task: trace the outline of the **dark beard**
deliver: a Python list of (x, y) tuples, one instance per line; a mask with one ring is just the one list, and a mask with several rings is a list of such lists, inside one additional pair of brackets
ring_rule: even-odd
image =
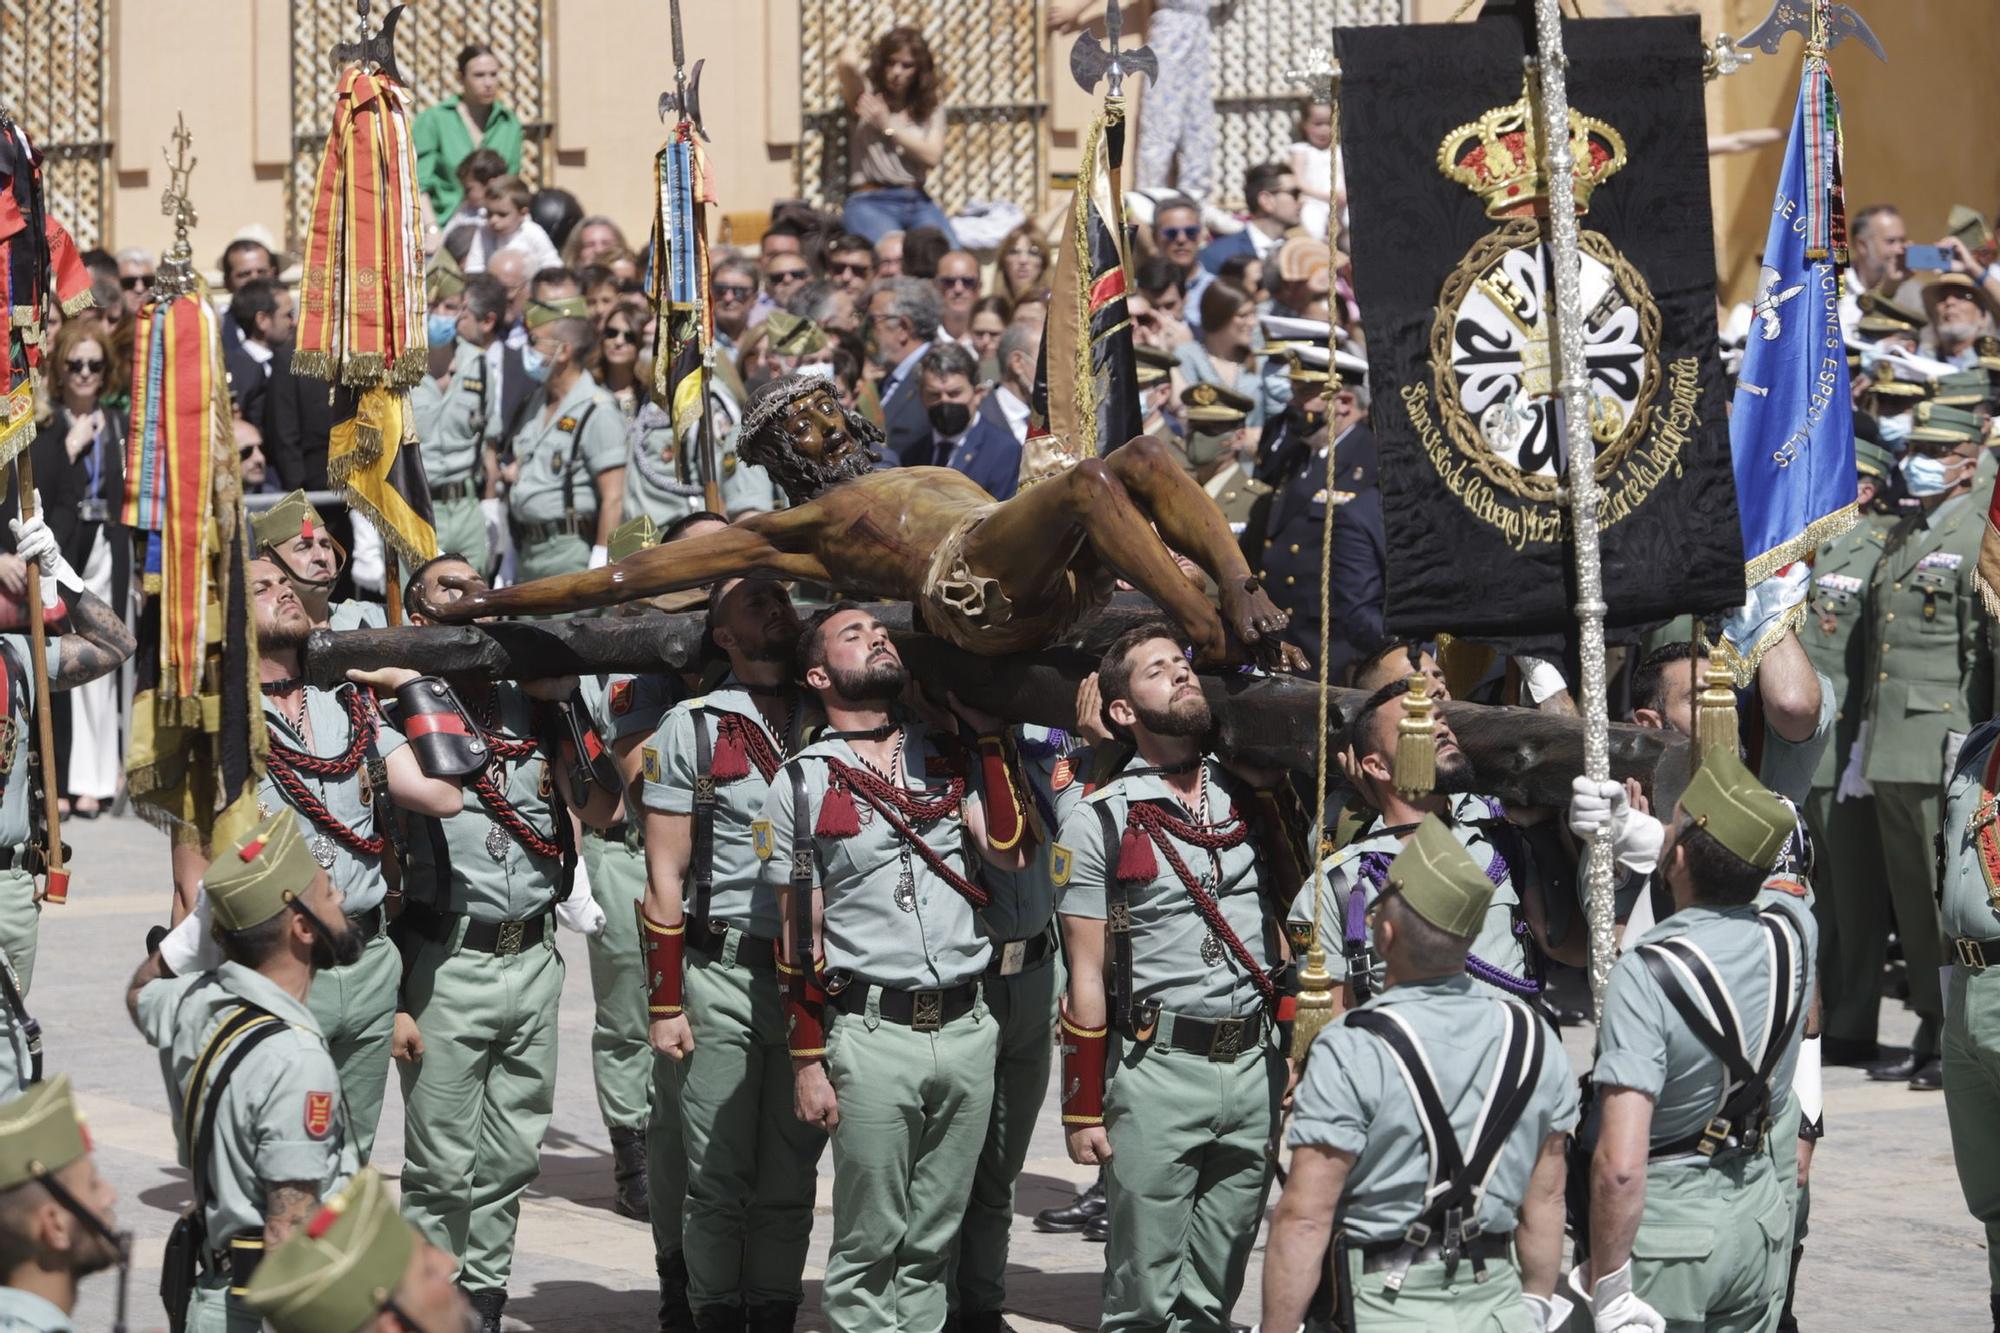
[(869, 665), (852, 672), (829, 665), (828, 672), (836, 691), (846, 700), (857, 703), (892, 701), (900, 696), (909, 683), (909, 672), (900, 662)]
[(836, 485), (869, 474), (880, 457), (864, 443), (858, 443), (830, 463), (815, 462), (787, 449), (782, 462), (775, 459), (767, 460), (765, 465), (793, 503), (804, 503)]
[(267, 652), (274, 650), (292, 650), (302, 647), (311, 633), (312, 627), (309, 622), (300, 627), (277, 624), (267, 627), (260, 625), (258, 629), (258, 644), (260, 651)]
[(307, 908), (298, 907), (306, 918), (312, 932), (311, 964), (316, 971), (324, 971), (351, 965), (359, 960), (364, 950), (364, 944), (357, 933), (343, 921), (338, 929), (328, 926)]
[(745, 661), (764, 663), (779, 663), (785, 665), (787, 678), (794, 674), (792, 670), (801, 629), (794, 626), (774, 636), (759, 635), (754, 642), (741, 649)]
[(1454, 748), (1451, 752), (1441, 752), (1437, 755), (1434, 790), (1441, 793), (1464, 793), (1474, 790), (1475, 776), (1471, 762), (1462, 750)]
[(1212, 724), (1212, 717), (1204, 696), (1185, 702), (1170, 704), (1166, 710), (1157, 711), (1134, 704), (1134, 709), (1141, 724), (1154, 734), (1169, 737), (1199, 737), (1207, 734)]

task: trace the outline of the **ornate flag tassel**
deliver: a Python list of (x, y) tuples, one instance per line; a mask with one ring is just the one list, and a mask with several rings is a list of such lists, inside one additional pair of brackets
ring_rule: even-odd
[(1697, 699), (1697, 734), (1701, 760), (1717, 753), (1735, 754), (1739, 744), (1738, 725), (1732, 672), (1719, 657), (1710, 657), (1704, 686)]
[(1429, 680), (1421, 674), (1412, 674), (1403, 700), (1404, 714), (1398, 723), (1392, 778), (1397, 791), (1405, 795), (1418, 795), (1434, 790), (1436, 778), (1436, 752), (1433, 714), (1435, 706), (1429, 695)]

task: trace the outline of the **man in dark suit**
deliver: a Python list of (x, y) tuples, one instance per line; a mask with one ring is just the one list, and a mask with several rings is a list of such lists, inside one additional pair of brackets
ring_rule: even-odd
[(253, 236), (245, 235), (231, 241), (220, 258), (218, 268), (222, 275), (224, 291), (231, 299), (221, 322), (221, 340), (226, 353), (242, 343), (248, 335), (248, 326), (235, 314), (233, 297), (248, 283), (261, 279), (274, 279), (277, 275), (275, 256), (266, 244)]
[(879, 280), (868, 290), (866, 336), (873, 358), (886, 372), (879, 388), (886, 438), (884, 465), (901, 465), (928, 462), (932, 451), (933, 433), (923, 404), (918, 364), (938, 333), (940, 313), (937, 291), (931, 283), (918, 279), (898, 277)]
[(939, 342), (926, 351), (919, 364), (920, 392), (932, 436), (925, 458), (907, 455), (903, 464), (946, 466), (967, 475), (996, 499), (1009, 499), (1017, 489), (1022, 449), (1009, 430), (974, 416), (976, 362), (969, 350), (953, 342)]
[(229, 315), (243, 336), (240, 340), (223, 339), (224, 357), (237, 410), (244, 418), (268, 433), (265, 417), (265, 400), (277, 346), (290, 343), (296, 322), (293, 295), (271, 278), (256, 278), (242, 284), (230, 299)]
[(982, 399), (977, 415), (979, 419), (1007, 432), (1017, 443), (1024, 442), (1029, 425), (1033, 379), (1040, 335), (1039, 325), (1013, 324), (1003, 333), (997, 351), (1000, 373), (1000, 380)]
[(328, 487), (327, 455), (330, 432), (334, 423), (327, 382), (323, 380), (298, 376), (292, 369), (293, 346), (288, 340), (272, 348), (261, 427), (265, 435), (264, 449), (269, 467), (276, 473), (280, 490), (324, 490)]
[(1200, 251), (1200, 262), (1209, 273), (1218, 273), (1225, 261), (1238, 256), (1256, 258), (1269, 266), (1286, 231), (1300, 223), (1302, 191), (1294, 174), (1282, 164), (1273, 162), (1252, 166), (1245, 175), (1244, 196), (1252, 215), (1247, 225), (1238, 233), (1213, 240)]

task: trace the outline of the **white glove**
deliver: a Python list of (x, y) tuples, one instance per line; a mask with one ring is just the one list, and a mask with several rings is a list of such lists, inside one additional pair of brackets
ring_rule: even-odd
[(1869, 722), (1863, 721), (1858, 728), (1856, 737), (1837, 785), (1835, 802), (1872, 796), (1872, 786), (1863, 776), (1863, 766), (1869, 727)]
[(608, 564), (608, 548), (604, 545), (593, 545), (589, 551), (588, 568), (593, 570)]
[(556, 916), (561, 926), (591, 938), (599, 937), (606, 928), (606, 917), (601, 908), (587, 891), (573, 891), (568, 898), (556, 904)]
[(220, 946), (213, 936), (211, 907), (204, 891), (198, 888), (196, 902), (192, 910), (162, 938), (158, 951), (163, 962), (177, 977), (218, 968), (224, 960)]
[(1573, 780), (1569, 822), (1572, 833), (1585, 842), (1609, 835), (1617, 863), (1637, 875), (1650, 874), (1654, 869), (1664, 840), (1664, 828), (1658, 819), (1633, 809), (1623, 784), (1612, 781), (1594, 782), (1581, 774)]
[(1749, 590), (1744, 605), (1726, 619), (1722, 627), (1723, 635), (1746, 661), (1762, 646), (1767, 637), (1774, 637), (1782, 621), (1805, 602), (1811, 591), (1811, 567), (1802, 559), (1785, 566)]
[(1528, 656), (1519, 656), (1515, 659), (1520, 670), (1523, 686), (1533, 704), (1538, 707), (1550, 697), (1567, 689), (1568, 685), (1560, 668), (1547, 660)]
[(1821, 1118), (1824, 1108), (1822, 1057), (1822, 1039), (1818, 1037), (1805, 1037), (1800, 1041), (1792, 1086), (1803, 1119), (1808, 1122), (1816, 1122)]
[(1644, 1333), (1665, 1333), (1666, 1321), (1655, 1309), (1634, 1294), (1632, 1290), (1631, 1264), (1629, 1259), (1620, 1268), (1599, 1278), (1592, 1292), (1591, 1305), (1595, 1333), (1627, 1333), (1631, 1330), (1640, 1330)]
[(16, 542), (16, 551), (22, 560), (39, 565), (41, 573), (41, 598), (44, 609), (53, 609), (60, 600), (60, 588), (66, 587), (79, 592), (83, 589), (82, 582), (61, 554), (58, 543), (40, 513), (25, 521), (18, 518), (9, 520)]
[(1559, 1295), (1546, 1298), (1523, 1292), (1522, 1297), (1523, 1306), (1535, 1333), (1554, 1333), (1563, 1328), (1573, 1308), (1572, 1303)]

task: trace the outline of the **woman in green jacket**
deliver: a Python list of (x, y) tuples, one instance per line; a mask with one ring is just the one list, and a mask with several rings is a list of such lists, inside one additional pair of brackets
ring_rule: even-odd
[(457, 59), (462, 92), (419, 114), (413, 132), (419, 163), (419, 181), (432, 206), (436, 222), (442, 227), (459, 205), (463, 191), (455, 173), (459, 162), (478, 147), (491, 148), (505, 159), (510, 173), (520, 173), (524, 130), (513, 111), (497, 100), (501, 67), (490, 46), (473, 42), (461, 50)]

